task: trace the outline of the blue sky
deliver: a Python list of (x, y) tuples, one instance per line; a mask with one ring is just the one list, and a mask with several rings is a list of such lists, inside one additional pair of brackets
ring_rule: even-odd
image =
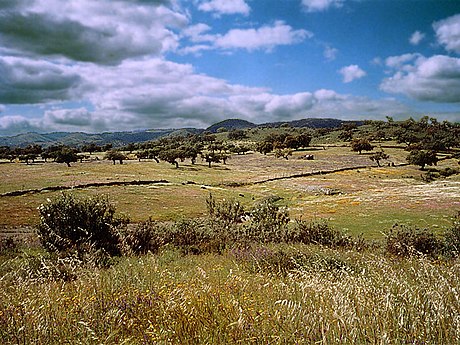
[(351, 120), (419, 117), (427, 115), (443, 120), (460, 121), (460, 1), (453, 0), (90, 0), (1, 0), (0, 5), (0, 135), (12, 135), (25, 132), (74, 131), (97, 132), (153, 128), (204, 127), (227, 118), (241, 118), (257, 123), (292, 120), (309, 117), (329, 117)]

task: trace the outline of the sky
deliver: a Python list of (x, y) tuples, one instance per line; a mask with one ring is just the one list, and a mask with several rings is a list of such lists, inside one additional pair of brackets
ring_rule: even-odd
[(326, 117), (346, 120), (419, 118), (426, 115), (442, 120), (460, 122), (460, 0), (0, 0), (0, 136), (30, 132), (77, 131), (88, 132), (125, 131), (156, 128), (203, 128), (228, 118), (240, 118), (256, 123)]

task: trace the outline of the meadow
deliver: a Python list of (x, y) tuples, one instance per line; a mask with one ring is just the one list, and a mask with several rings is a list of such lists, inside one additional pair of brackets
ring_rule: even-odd
[[(428, 255), (392, 256), (387, 253), (385, 242), (394, 225), (428, 229), (441, 238), (448, 230), (459, 226), (455, 216), (460, 209), (460, 175), (443, 177), (427, 183), (419, 167), (406, 164), (407, 151), (392, 142), (384, 150), (391, 157), (379, 167), (369, 159), (369, 154), (352, 152), (348, 146), (317, 142), (286, 159), (254, 152), (242, 155), (233, 154), (226, 163), (215, 164), (209, 169), (207, 162), (180, 162), (177, 169), (169, 163), (150, 160), (138, 161), (133, 154), (121, 166), (91, 154), (90, 160), (73, 163), (71, 167), (54, 162), (29, 164), (2, 162), (0, 166), (0, 224), (3, 247), (0, 256), (0, 338), (4, 344), (393, 344), (460, 344), (460, 267), (458, 259)], [(291, 227), (298, 221), (321, 223), (363, 245), (332, 246), (319, 243), (258, 242), (229, 244), (218, 250), (191, 252), (171, 243), (144, 255), (130, 254), (110, 259), (110, 264), (104, 266), (77, 256), (55, 256), (44, 251), (36, 241), (35, 227), (40, 221), (38, 207), (61, 195), (61, 191), (31, 191), (56, 186), (71, 188), (63, 192), (80, 197), (107, 195), (117, 211), (129, 217), (133, 226), (149, 219), (156, 224), (173, 224), (209, 218), (206, 202), (210, 195), (220, 202), (231, 201), (250, 209), (262, 201), (271, 200), (289, 215)], [(457, 159), (445, 159), (438, 163), (437, 169), (458, 167)], [(121, 186), (103, 185), (112, 182), (129, 182)], [(134, 181), (151, 181), (146, 185), (128, 184)], [(300, 159), (307, 154), (314, 154), (314, 160)], [(20, 195), (7, 194), (18, 191), (26, 191)], [(84, 187), (98, 182), (100, 186)]]

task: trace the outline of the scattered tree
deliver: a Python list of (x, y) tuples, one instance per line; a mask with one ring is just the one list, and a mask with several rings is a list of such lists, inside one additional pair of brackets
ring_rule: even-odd
[(413, 165), (417, 165), (421, 167), (421, 170), (425, 170), (424, 169), (426, 165), (432, 166), (430, 165), (437, 165), (438, 159), (435, 151), (413, 150), (409, 153), (409, 154), (407, 158), (408, 163)]
[(370, 159), (371, 160), (376, 162), (379, 168), (381, 166), (380, 163), (381, 160), (385, 160), (389, 158), (389, 155), (383, 152), (383, 151), (379, 151), (369, 157)]
[(105, 159), (110, 160), (112, 160), (114, 165), (115, 165), (117, 160), (121, 164), (123, 164), (123, 160), (127, 160), (127, 156), (121, 152), (116, 150), (111, 150), (105, 154)]
[(368, 139), (353, 139), (351, 143), (351, 145), (352, 151), (357, 152), (361, 155), (362, 151), (372, 151), (374, 148), (373, 144), (372, 146)]

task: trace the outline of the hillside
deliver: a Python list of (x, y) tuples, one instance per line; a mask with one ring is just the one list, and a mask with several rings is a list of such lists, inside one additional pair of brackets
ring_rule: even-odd
[[(4, 137), (0, 137), (0, 146), (20, 147), (24, 147), (30, 144), (37, 144), (45, 147), (62, 144), (73, 146), (79, 146), (89, 143), (94, 143), (98, 145), (111, 144), (115, 146), (122, 146), (131, 143), (143, 142), (157, 139), (164, 136), (194, 134), (201, 133), (204, 129), (186, 128), (181, 128), (177, 129), (155, 129), (124, 132), (109, 132), (92, 134), (81, 132), (57, 132), (41, 134), (39, 133), (27, 133), (14, 136)], [(353, 121), (344, 121), (336, 119), (326, 118), (307, 118), (285, 122), (274, 122), (261, 124), (257, 124), (241, 119), (228, 119), (209, 126), (206, 130), (212, 133), (216, 133), (221, 128), (228, 130), (253, 128), (260, 127), (278, 127), (286, 124), (292, 127), (331, 128), (336, 128)], [(357, 124), (361, 125), (363, 121), (358, 121)]]
[[(156, 139), (176, 132), (176, 129), (157, 129), (150, 130), (127, 132), (108, 132), (97, 134), (92, 134), (80, 132), (56, 132), (43, 134), (33, 133), (29, 133), (8, 137), (0, 137), (0, 146), (20, 147), (24, 147), (30, 144), (37, 144), (45, 147), (62, 144), (73, 146), (79, 146), (86, 143), (94, 143), (101, 145), (110, 143), (116, 146), (122, 146), (130, 143), (143, 142)], [(180, 133), (194, 133), (198, 130), (192, 129), (183, 129)]]
[(221, 128), (225, 128), (226, 130), (243, 129), (252, 128), (257, 127), (257, 125), (248, 121), (239, 119), (228, 119), (214, 124), (205, 130), (214, 133), (215, 133)]

